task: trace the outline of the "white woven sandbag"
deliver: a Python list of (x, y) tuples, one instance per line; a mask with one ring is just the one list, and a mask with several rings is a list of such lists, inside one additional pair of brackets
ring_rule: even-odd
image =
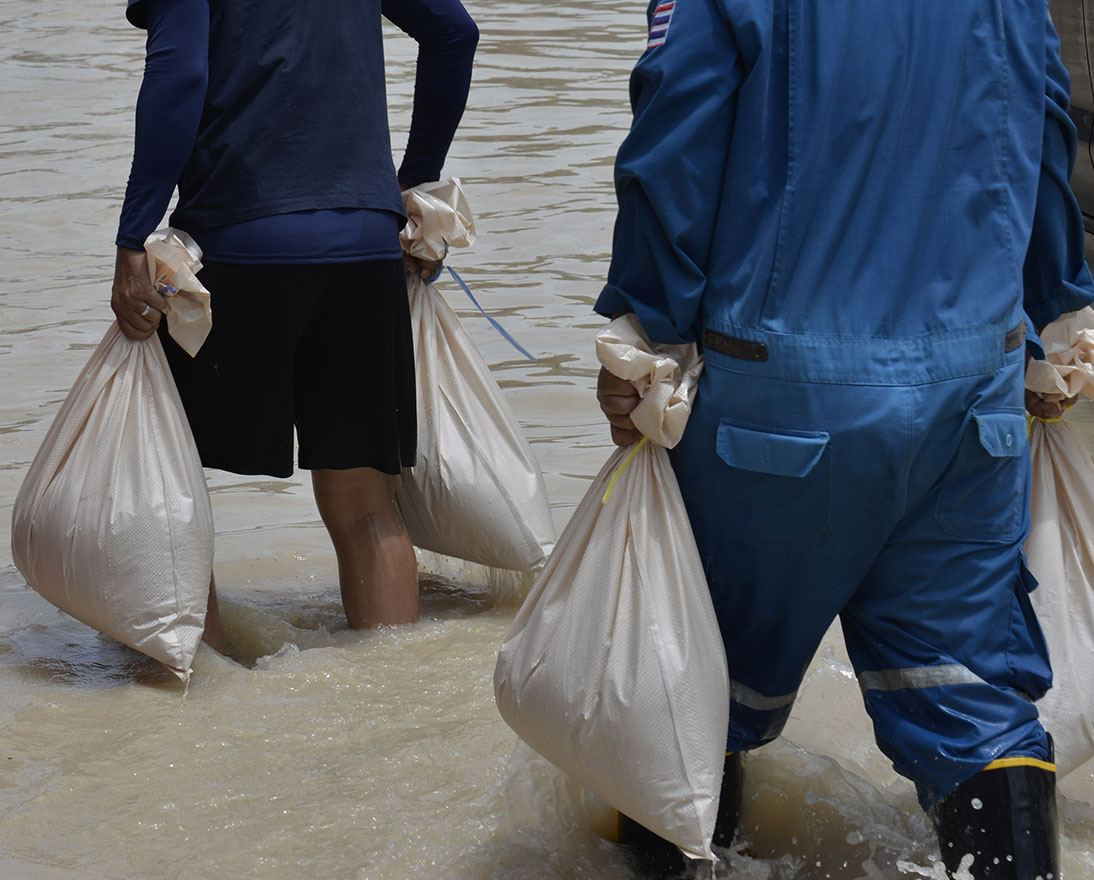
[[(525, 571), (541, 565), (554, 545), (555, 533), (542, 473), (516, 418), (459, 319), (433, 285), (408, 272), (407, 281), (415, 348), (418, 436), (416, 465), (402, 472), (397, 500), (413, 544), (423, 549), (492, 567)], [(413, 188), (403, 193), (410, 221), (403, 231), (403, 249), (423, 259), (442, 260), (449, 245), (468, 246), (474, 239), (473, 223), (458, 180), (448, 180)]]
[(1062, 777), (1094, 757), (1094, 466), (1073, 426), (1063, 421), (1048, 423), (1034, 419), (1030, 432), (1032, 467), (1031, 504), (1032, 525), (1025, 546), (1030, 570), (1040, 583), (1030, 596), (1048, 644), (1053, 673), (1053, 687), (1037, 704), (1043, 725), (1054, 738), (1058, 774)]
[(598, 335), (598, 354), (608, 370), (634, 382), (643, 398), (632, 418), (649, 439), (613, 453), (578, 506), (548, 562), (519, 611), (501, 647), (493, 679), (500, 714), (525, 742), (602, 800), (676, 845), (690, 857), (714, 860), (711, 847), (721, 783), (729, 714), (728, 679), (724, 647), (688, 518), (666, 450), (682, 436), (701, 365), (693, 346), (650, 348), (629, 315), (612, 322)]
[[(14, 560), (30, 586), (57, 607), (94, 628), (164, 663), (186, 680), (203, 631), (213, 557), (212, 513), (203, 471), (183, 408), (157, 335), (140, 342), (126, 339), (114, 322), (108, 330), (64, 402), (31, 465), (13, 508), (12, 545)], [(200, 251), (187, 236), (168, 230), (153, 235), (147, 247), (153, 280), (180, 291), (167, 299), (168, 319), (184, 325), (188, 345), (199, 347), (209, 329), (196, 314), (208, 311), (208, 294), (195, 279)], [(167, 262), (152, 255), (166, 247), (173, 253)]]
[[(1065, 421), (1047, 422), (1034, 418), (1030, 430), (1032, 469), (1031, 492), (1031, 529), (1025, 545), (1029, 568), (1040, 584), (1030, 596), (1045, 635), (1053, 671), (1053, 687), (1037, 704), (1043, 725), (1054, 738), (1058, 775), (1064, 776), (1094, 757), (1094, 540), (1094, 466), (1075, 429)], [(1082, 394), (1094, 398), (1094, 310), (1088, 308), (1063, 316), (1041, 332), (1047, 359), (1029, 363), (1026, 387), (1056, 401)]]

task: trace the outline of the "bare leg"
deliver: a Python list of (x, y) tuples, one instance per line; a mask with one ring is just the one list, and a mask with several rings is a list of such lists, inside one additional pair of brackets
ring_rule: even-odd
[(225, 645), (215, 585), (215, 577), (211, 577), (210, 581), (208, 605), (203, 636), (203, 641), (211, 648), (221, 654), (225, 654)]
[(349, 626), (356, 629), (416, 622), (419, 617), (417, 567), (414, 551), (396, 503), (396, 477), (367, 467), (345, 470), (316, 470), (312, 472), (314, 492), (321, 517), (332, 539), (337, 557), (342, 599)]

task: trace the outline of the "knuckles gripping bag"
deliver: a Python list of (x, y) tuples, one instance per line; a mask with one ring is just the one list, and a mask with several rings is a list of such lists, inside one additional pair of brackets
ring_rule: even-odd
[(642, 399), (631, 418), (645, 439), (610, 456), (576, 510), (514, 620), (500, 650), (494, 676), (495, 698), (502, 717), (527, 744), (603, 801), (680, 847), (689, 857), (715, 860), (711, 848), (723, 770), (729, 713), (728, 680), (725, 651), (690, 524), (666, 450), (681, 439), (703, 364), (695, 346), (650, 346), (632, 314), (611, 321), (596, 337), (600, 363), (615, 375), (633, 381)]
[[(425, 550), (496, 568), (525, 571), (540, 567), (555, 543), (555, 532), (540, 468), (514, 414), (459, 319), (432, 284), (408, 272), (407, 285), (414, 336), (418, 432), (416, 465), (402, 471), (398, 493), (399, 507), (413, 544)], [(409, 222), (400, 234), (404, 251), (431, 262), (444, 259), (449, 246), (466, 247), (474, 242), (473, 220), (458, 179), (448, 179), (415, 187), (403, 192)]]
[[(1053, 687), (1037, 704), (1043, 725), (1053, 737), (1058, 774), (1062, 777), (1094, 757), (1094, 503), (1094, 466), (1075, 428), (1064, 420), (1048, 421), (1033, 418), (1030, 425), (1031, 467), (1031, 529), (1025, 545), (1029, 568), (1040, 585), (1030, 594), (1048, 645), (1053, 673)], [(1048, 399), (1061, 400), (1080, 395), (1094, 398), (1094, 310), (1088, 307), (1063, 316), (1045, 328), (1041, 335), (1047, 359), (1030, 361), (1025, 386)]]
[[(158, 336), (141, 341), (128, 340), (114, 322), (89, 360), (52, 423), (17, 496), (13, 510), (12, 546), (15, 563), (33, 589), (60, 609), (105, 634), (156, 659), (186, 680), (203, 631), (213, 559), (212, 513), (201, 462)], [(209, 294), (196, 278), (202, 252), (188, 235), (168, 228), (152, 234), (145, 244), (152, 283), (168, 295), (166, 319), (171, 334), (192, 355), (201, 347), (211, 325)]]

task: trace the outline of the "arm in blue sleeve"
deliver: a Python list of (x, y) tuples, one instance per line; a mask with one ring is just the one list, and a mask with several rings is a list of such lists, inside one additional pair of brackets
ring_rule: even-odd
[[(605, 315), (634, 311), (648, 336), (654, 342), (677, 343), (694, 341), (701, 310), (715, 222), (723, 192), (723, 180), (736, 104), (736, 91), (743, 78), (743, 63), (730, 26), (713, 0), (688, 0), (674, 3), (663, 44), (649, 46), (631, 75), (632, 127), (616, 155), (615, 178), (618, 208), (608, 280), (594, 308)], [(655, 26), (649, 43), (657, 43), (656, 21), (667, 3), (653, 0), (648, 13)]]
[(177, 182), (194, 146), (204, 105), (208, 77), (209, 11), (208, 0), (144, 0), (130, 6), (131, 19), (146, 23), (148, 30), (145, 69), (137, 104), (133, 162), (122, 209), (116, 243), (120, 246), (140, 250), (148, 234), (155, 230), (166, 212)]
[(411, 186), (439, 179), (449, 147), (464, 111), (471, 81), (473, 60), (478, 38), (478, 28), (458, 0), (384, 0), (382, 7), (384, 16), (419, 43), (412, 118), (406, 151), (398, 173), (400, 184)]
[(1094, 302), (1094, 283), (1085, 262), (1085, 239), (1081, 211), (1069, 184), (1076, 156), (1077, 142), (1076, 127), (1067, 114), (1071, 82), (1059, 54), (1059, 39), (1051, 20), (1047, 18), (1046, 59), (1046, 112), (1039, 183), (1032, 232), (1023, 270), (1025, 311), (1038, 330), (1063, 314), (1077, 310)]

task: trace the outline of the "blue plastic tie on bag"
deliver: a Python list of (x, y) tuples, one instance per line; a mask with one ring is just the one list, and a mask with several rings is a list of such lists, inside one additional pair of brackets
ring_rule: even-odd
[(428, 283), (434, 283), (446, 268), (453, 278), (482, 314), (501, 335), (515, 348), (530, 361), (536, 362), (536, 358), (517, 342), (501, 325), (498, 321), (483, 309), (461, 277), (448, 265), (442, 267)]

